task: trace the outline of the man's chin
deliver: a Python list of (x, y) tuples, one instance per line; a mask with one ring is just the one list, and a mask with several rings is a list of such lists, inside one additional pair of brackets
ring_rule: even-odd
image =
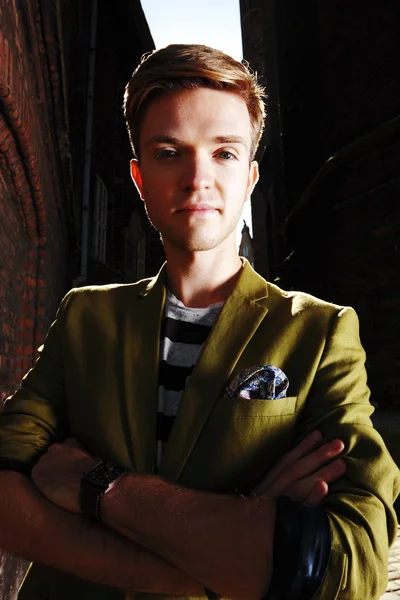
[(202, 237), (198, 236), (193, 237), (173, 236), (166, 236), (162, 234), (161, 235), (166, 250), (171, 246), (186, 252), (203, 252), (212, 250), (219, 246), (224, 240), (219, 238)]

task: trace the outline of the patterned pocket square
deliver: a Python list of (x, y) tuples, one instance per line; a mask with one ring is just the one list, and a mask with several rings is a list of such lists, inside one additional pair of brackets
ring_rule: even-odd
[(240, 397), (248, 399), (277, 399), (286, 397), (286, 392), (288, 388), (289, 384), (288, 378), (280, 368), (269, 365), (261, 365), (248, 368), (236, 376), (226, 387), (224, 393), (224, 397)]

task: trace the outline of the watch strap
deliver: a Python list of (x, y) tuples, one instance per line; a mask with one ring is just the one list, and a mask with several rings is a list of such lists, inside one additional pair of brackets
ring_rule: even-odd
[(101, 522), (100, 506), (102, 497), (106, 490), (95, 485), (83, 476), (80, 486), (80, 504), (83, 514), (96, 521)]
[(81, 509), (83, 514), (94, 520), (101, 522), (101, 499), (112, 483), (127, 470), (109, 461), (100, 461), (83, 475), (80, 486), (79, 499)]

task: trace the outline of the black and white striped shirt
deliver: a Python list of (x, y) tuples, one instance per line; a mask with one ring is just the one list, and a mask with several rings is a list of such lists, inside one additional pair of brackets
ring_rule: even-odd
[(188, 379), (197, 361), (203, 346), (212, 328), (223, 305), (223, 301), (204, 308), (193, 308), (187, 307), (168, 290), (163, 323), (161, 331), (159, 374), (159, 391), (157, 436), (158, 444), (158, 464), (161, 458), (164, 446), (168, 438)]

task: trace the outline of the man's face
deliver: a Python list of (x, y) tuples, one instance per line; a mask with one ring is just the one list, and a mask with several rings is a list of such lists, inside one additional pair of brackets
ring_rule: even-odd
[(235, 247), (235, 230), (245, 202), (256, 182), (258, 173), (256, 162), (250, 163), (251, 131), (249, 114), (244, 100), (234, 93), (206, 88), (199, 88), (191, 90), (182, 90), (163, 95), (150, 104), (142, 124), (140, 138), (140, 166), (132, 160), (132, 175), (142, 197), (150, 220), (161, 233), (166, 250), (171, 245), (191, 252), (210, 250), (225, 243), (229, 247)]

